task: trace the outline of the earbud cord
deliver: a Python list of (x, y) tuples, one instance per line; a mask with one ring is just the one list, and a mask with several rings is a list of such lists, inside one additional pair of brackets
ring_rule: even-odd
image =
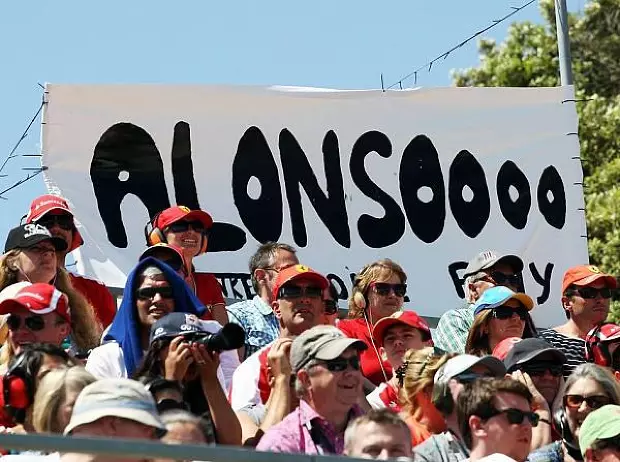
[(369, 335), (370, 341), (374, 351), (377, 357), (382, 374), (386, 382), (390, 381), (388, 380), (387, 374), (383, 365), (382, 360), (375, 343), (373, 338), (371, 326), (372, 318), (372, 314), (370, 314), (370, 323), (366, 312), (367, 308), (366, 306), (363, 311), (364, 318)]

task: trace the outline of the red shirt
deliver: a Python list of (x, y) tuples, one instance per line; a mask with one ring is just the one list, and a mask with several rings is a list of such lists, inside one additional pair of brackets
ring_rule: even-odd
[[(369, 329), (372, 329), (372, 326), (368, 326), (366, 322), (362, 317), (357, 319), (348, 319), (340, 321), (337, 326), (347, 337), (362, 340), (368, 347), (361, 355), (361, 366), (363, 375), (377, 386), (388, 379), (392, 376), (392, 368), (388, 361), (382, 361), (372, 344)], [(381, 368), (382, 363), (387, 377), (384, 377)]]
[(196, 290), (196, 295), (201, 302), (209, 308), (207, 312), (203, 315), (202, 319), (210, 320), (214, 319), (211, 312), (211, 305), (220, 304), (225, 304), (224, 298), (222, 292), (221, 286), (213, 274), (207, 273), (194, 272), (192, 275), (193, 277)]
[(111, 324), (117, 310), (117, 304), (115, 299), (105, 285), (95, 280), (69, 273), (69, 275), (73, 288), (83, 295), (93, 307), (96, 316), (104, 329)]

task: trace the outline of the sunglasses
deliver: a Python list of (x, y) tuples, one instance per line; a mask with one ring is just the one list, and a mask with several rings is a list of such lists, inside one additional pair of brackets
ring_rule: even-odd
[(534, 412), (528, 411), (523, 411), (518, 409), (512, 408), (500, 410), (494, 410), (486, 419), (499, 415), (504, 414), (510, 424), (515, 424), (519, 425), (523, 423), (526, 417), (534, 428), (538, 425), (540, 419), (539, 415)]
[(603, 395), (584, 396), (582, 395), (568, 394), (564, 396), (563, 400), (564, 406), (575, 409), (580, 407), (584, 401), (590, 409), (597, 409), (605, 405), (610, 404), (611, 400), (607, 396)]
[(542, 376), (548, 371), (552, 376), (557, 377), (561, 376), (563, 373), (563, 366), (560, 364), (546, 363), (538, 362), (540, 363), (527, 364), (520, 367), (521, 371), (528, 374), (531, 377), (537, 377)]
[(404, 297), (407, 288), (407, 284), (393, 284), (378, 282), (373, 282), (370, 284), (370, 288), (373, 288), (376, 293), (381, 296), (387, 296), (393, 291), (394, 295), (398, 297)]
[(324, 308), (325, 314), (326, 314), (330, 315), (335, 314), (338, 312), (338, 305), (336, 300), (323, 300), (325, 309)]
[(613, 293), (610, 288), (602, 288), (598, 289), (590, 287), (585, 287), (581, 288), (575, 289), (575, 292), (579, 294), (582, 298), (587, 299), (595, 299), (599, 294), (602, 298), (607, 299), (611, 298)]
[(489, 275), (497, 285), (506, 285), (519, 286), (520, 282), (519, 275), (515, 274), (507, 274), (497, 271), (493, 271)]
[(341, 372), (346, 370), (350, 365), (353, 370), (359, 371), (361, 368), (360, 360), (359, 356), (354, 356), (347, 358), (339, 357), (335, 359), (331, 360), (321, 360), (320, 364), (324, 366), (331, 372)]
[(62, 215), (46, 215), (37, 221), (37, 223), (49, 229), (54, 227), (55, 224), (60, 228), (64, 230), (70, 230), (74, 229), (74, 224), (73, 217), (69, 215), (64, 214)]
[[(27, 328), (32, 331), (40, 331), (44, 329), (46, 324), (44, 318), (39, 315), (32, 315), (24, 318), (24, 323)], [(15, 331), (19, 329), (21, 325), (22, 317), (14, 314), (10, 314), (7, 320), (7, 325), (10, 330)]]
[(199, 233), (208, 234), (209, 229), (206, 229), (203, 223), (197, 220), (192, 221), (179, 221), (169, 225), (167, 229), (175, 233), (187, 232), (190, 228)]
[(492, 310), (492, 315), (496, 318), (502, 320), (510, 319), (514, 314), (517, 314), (521, 320), (526, 320), (528, 317), (528, 312), (524, 307), (514, 308), (506, 306), (500, 306)]
[(306, 297), (307, 298), (318, 298), (322, 297), (323, 289), (313, 286), (303, 287), (291, 285), (286, 285), (281, 287), (279, 291), (279, 298), (284, 298), (293, 299)]
[(172, 288), (169, 286), (165, 286), (163, 287), (151, 287), (141, 288), (136, 291), (136, 296), (140, 299), (144, 300), (149, 299), (153, 299), (157, 293), (163, 298), (168, 298), (166, 299), (172, 298), (173, 294)]
[(189, 411), (189, 405), (183, 401), (177, 401), (173, 399), (164, 399), (157, 402), (156, 405), (159, 415), (163, 413), (170, 410), (184, 410)]

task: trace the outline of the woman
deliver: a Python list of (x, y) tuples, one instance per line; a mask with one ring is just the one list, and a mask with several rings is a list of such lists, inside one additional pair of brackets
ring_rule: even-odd
[[(201, 321), (195, 316), (178, 313), (172, 313), (158, 320), (152, 327), (150, 345), (141, 364), (134, 374), (134, 379), (162, 377), (166, 380), (179, 382), (184, 390), (183, 397), (191, 412), (212, 421), (214, 431), (219, 444), (239, 445), (241, 441), (241, 428), (239, 422), (228, 401), (225, 394), (226, 387), (220, 365), (220, 354), (208, 351), (198, 340), (211, 332), (207, 329), (209, 321)], [(235, 350), (221, 353), (237, 357)]]
[(435, 373), (447, 360), (454, 356), (453, 354), (446, 354), (432, 347), (426, 347), (419, 350), (410, 350), (405, 354), (404, 361), (395, 374), (399, 382), (400, 390), (400, 405), (403, 410), (401, 414), (411, 430), (412, 446), (418, 445), (434, 434), (440, 433), (446, 430), (446, 423), (444, 418), (432, 402), (432, 393)]
[(71, 367), (50, 371), (41, 379), (35, 396), (33, 410), (33, 425), (36, 432), (41, 433), (53, 433), (62, 434), (70, 419), (74, 403), (82, 389), (97, 379), (82, 367)]
[[(84, 296), (74, 289), (70, 281), (68, 273), (57, 266), (56, 250), (63, 250), (67, 244), (60, 238), (52, 237), (49, 231), (42, 226), (35, 224), (27, 224), (12, 229), (9, 233), (5, 246), (5, 253), (0, 259), (0, 290), (18, 282), (41, 283), (48, 283), (53, 285), (68, 297), (71, 314), (71, 340), (73, 349), (80, 353), (85, 353), (99, 344), (101, 333), (101, 328), (93, 309)], [(9, 348), (4, 348), (0, 359), (0, 363), (7, 363), (14, 353)]]
[(209, 273), (196, 272), (193, 263), (194, 258), (207, 252), (209, 233), (213, 224), (213, 219), (209, 214), (201, 210), (192, 210), (183, 206), (174, 206), (164, 210), (154, 217), (152, 221), (152, 228), (149, 232), (147, 223), (147, 245), (151, 246), (161, 242), (171, 244), (182, 249), (187, 266), (187, 283), (203, 304), (207, 306), (211, 315), (210, 319), (214, 319), (223, 325), (229, 321), (221, 288), (213, 274)]
[(465, 348), (465, 353), (480, 356), (491, 355), (496, 346), (509, 337), (527, 338), (536, 337), (536, 331), (529, 313), (534, 308), (534, 303), (530, 296), (523, 293), (516, 293), (504, 286), (496, 286), (486, 290), (474, 305), (474, 321), (470, 329)]
[(369, 348), (361, 353), (361, 363), (363, 375), (376, 385), (388, 380), (392, 375), (392, 369), (388, 362), (382, 360), (377, 348), (372, 339), (372, 327), (378, 320), (389, 316), (402, 308), (406, 289), (406, 275), (403, 269), (396, 263), (389, 259), (384, 259), (372, 263), (363, 268), (356, 277), (348, 303), (349, 311), (349, 319), (339, 321), (337, 327), (349, 337), (359, 339), (365, 342)]
[(541, 448), (531, 453), (528, 457), (528, 462), (570, 462), (583, 460), (579, 446), (579, 435), (581, 424), (589, 413), (607, 404), (620, 405), (620, 386), (611, 372), (600, 366), (588, 363), (584, 363), (576, 367), (572, 373), (567, 379), (562, 390), (563, 401), (561, 407), (554, 412), (554, 424), (562, 439)]

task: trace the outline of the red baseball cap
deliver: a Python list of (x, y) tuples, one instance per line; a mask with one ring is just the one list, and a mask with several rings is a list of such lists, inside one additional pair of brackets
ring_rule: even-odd
[(173, 206), (161, 212), (156, 218), (153, 225), (163, 231), (167, 227), (172, 224), (181, 220), (192, 220), (192, 219), (200, 221), (206, 229), (211, 228), (213, 224), (213, 220), (209, 213), (199, 210), (192, 210), (184, 206)]
[(19, 307), (25, 308), (34, 314), (42, 315), (48, 313), (55, 312), (69, 323), (71, 322), (70, 310), (67, 296), (50, 284), (40, 283), (36, 283), (25, 287), (18, 291), (16, 295), (0, 302), (0, 314), (9, 314)]
[(588, 334), (586, 338), (586, 343), (590, 337), (596, 336), (596, 340), (600, 342), (609, 342), (616, 341), (620, 340), (620, 326), (612, 323), (607, 323), (597, 327), (593, 328)]
[(510, 337), (503, 340), (497, 344), (493, 350), (492, 355), (493, 356), (503, 361), (516, 343), (522, 342), (522, 338), (518, 337)]
[(398, 324), (402, 324), (421, 330), (429, 339), (431, 335), (430, 327), (423, 318), (422, 318), (414, 311), (408, 310), (410, 311), (398, 311), (387, 317), (383, 318), (376, 322), (373, 328), (373, 340), (377, 346), (383, 346), (383, 340), (386, 330), (391, 327)]
[(591, 265), (580, 265), (568, 269), (564, 275), (562, 285), (562, 292), (563, 294), (570, 285), (586, 286), (599, 279), (604, 279), (608, 287), (613, 289), (617, 288), (617, 281), (615, 277), (609, 274), (602, 272), (598, 267)]
[(296, 280), (308, 280), (317, 283), (321, 289), (325, 289), (329, 286), (329, 282), (324, 276), (305, 265), (298, 264), (287, 268), (279, 272), (274, 284), (272, 292), (272, 296), (275, 301), (280, 288), (287, 283)]
[[(36, 222), (45, 215), (51, 212), (57, 212), (54, 214), (60, 214), (65, 213), (74, 216), (66, 200), (59, 196), (47, 194), (37, 197), (31, 202), (29, 211), (26, 217), (26, 223)], [(75, 224), (74, 224), (72, 245), (67, 251), (69, 252), (74, 250), (85, 243)]]

